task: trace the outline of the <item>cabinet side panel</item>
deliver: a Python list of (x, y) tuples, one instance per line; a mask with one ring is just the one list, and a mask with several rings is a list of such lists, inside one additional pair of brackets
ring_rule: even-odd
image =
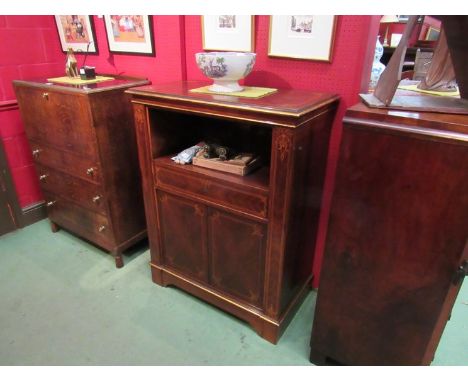
[(145, 230), (145, 221), (141, 183), (137, 152), (137, 147), (131, 105), (128, 97), (121, 89), (89, 95), (92, 110), (93, 120), (97, 136), (106, 197), (109, 202), (109, 207), (116, 238), (118, 242), (123, 242), (129, 239)]
[(466, 146), (355, 128), (350, 123), (345, 125), (322, 272), (311, 342), (312, 349), (345, 364), (354, 365), (414, 365), (423, 363), (425, 350), (431, 338), (465, 245), (468, 222), (468, 177), (466, 177), (468, 154)]
[(297, 129), (293, 144), (294, 160), (292, 166), (291, 195), (290, 217), (288, 221), (284, 263), (283, 268), (283, 285), (281, 293), (281, 312), (285, 311), (296, 295), (310, 279), (311, 275), (321, 207), (323, 187), (325, 176), (330, 135), (334, 114), (334, 108), (314, 119), (306, 125)]
[(268, 211), (269, 220), (265, 274), (265, 291), (264, 304), (266, 313), (271, 317), (279, 319), (280, 311), (280, 302), (282, 282), (285, 246), (287, 231), (291, 193), (290, 184), (292, 176), (292, 166), (294, 155), (293, 145), (294, 137), (294, 130), (285, 128), (274, 128), (272, 136), (271, 163), (270, 188), (270, 195)]
[(145, 106), (138, 104), (133, 104), (135, 126), (137, 141), (139, 165), (142, 182), (143, 197), (148, 235), (150, 245), (151, 257), (151, 262), (155, 264), (160, 264), (159, 227), (157, 217), (157, 204), (155, 198), (155, 193), (153, 181), (152, 157), (152, 153), (150, 133), (150, 128), (148, 122), (147, 110)]

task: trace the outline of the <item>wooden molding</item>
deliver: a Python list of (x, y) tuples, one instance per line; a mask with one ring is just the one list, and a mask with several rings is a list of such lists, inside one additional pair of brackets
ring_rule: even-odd
[(42, 201), (26, 207), (22, 209), (22, 213), (19, 220), (20, 228), (22, 228), (32, 224), (47, 217), (47, 212), (45, 204), (46, 202)]
[(13, 110), (18, 109), (18, 104), (16, 99), (12, 100), (0, 101), (0, 112), (5, 111)]

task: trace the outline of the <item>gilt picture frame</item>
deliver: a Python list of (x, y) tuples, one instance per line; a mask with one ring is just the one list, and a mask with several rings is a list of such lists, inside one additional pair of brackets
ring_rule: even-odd
[(67, 52), (69, 48), (73, 49), (74, 53), (81, 54), (89, 53), (90, 54), (97, 54), (98, 52), (97, 42), (94, 28), (93, 17), (89, 15), (55, 15), (55, 21), (59, 38), (60, 40), (62, 51)]
[(255, 50), (254, 43), (254, 32), (255, 18), (251, 15), (208, 15), (206, 16), (201, 16), (202, 42), (203, 50), (214, 51), (252, 52)]
[(425, 40), (428, 41), (437, 41), (439, 37), (440, 33), (440, 29), (432, 26), (429, 26), (426, 33)]
[(331, 62), (332, 58), (335, 35), (337, 16), (329, 15), (272, 15), (270, 21), (268, 55), (272, 57), (279, 57), (318, 61)]
[(118, 54), (142, 55), (149, 56), (155, 56), (155, 51), (153, 35), (153, 20), (152, 16), (146, 15), (104, 15), (104, 23), (106, 31), (106, 35), (110, 52)]

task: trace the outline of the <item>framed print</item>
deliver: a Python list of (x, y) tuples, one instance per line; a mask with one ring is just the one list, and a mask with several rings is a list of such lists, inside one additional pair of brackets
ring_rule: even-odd
[(336, 16), (320, 15), (272, 15), (270, 19), (269, 47), (268, 56), (313, 60), (331, 62), (336, 23)]
[(67, 52), (68, 48), (72, 48), (75, 53), (98, 53), (97, 42), (95, 37), (93, 20), (92, 16), (86, 15), (56, 15), (55, 18), (57, 29), (61, 44), (62, 50), (63, 52)]
[(439, 37), (440, 33), (440, 29), (430, 26), (429, 26), (426, 33), (425, 40), (428, 41), (437, 41)]
[(210, 15), (208, 16), (201, 16), (203, 47), (204, 50), (245, 52), (254, 52), (254, 16), (246, 15)]
[(103, 17), (106, 30), (106, 34), (110, 52), (124, 54), (146, 55), (151, 56), (155, 55), (154, 43), (152, 33), (153, 28), (152, 21), (152, 16), (144, 15), (108, 15)]

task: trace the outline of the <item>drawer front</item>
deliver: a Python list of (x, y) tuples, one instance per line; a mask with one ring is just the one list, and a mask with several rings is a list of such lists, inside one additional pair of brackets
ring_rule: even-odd
[(84, 158), (65, 151), (57, 150), (44, 145), (33, 140), (30, 140), (30, 146), (32, 151), (34, 162), (59, 170), (80, 178), (84, 180), (99, 184), (101, 183), (100, 171), (100, 167), (97, 161), (89, 158)]
[(81, 206), (102, 214), (106, 214), (106, 205), (102, 190), (100, 186), (93, 183), (88, 182), (67, 174), (39, 164), (36, 164), (36, 169), (42, 189), (60, 196), (65, 199), (73, 201)]
[(166, 187), (170, 189), (175, 189), (185, 193), (191, 194), (214, 203), (225, 205), (233, 209), (238, 210), (264, 218), (267, 218), (267, 212), (268, 198), (264, 195), (253, 194), (242, 191), (203, 177), (196, 177), (189, 175), (175, 172), (156, 166), (155, 176), (157, 186)]
[(26, 87), (16, 87), (16, 92), (26, 132), (29, 139), (47, 143), (52, 146), (88, 157), (96, 158), (97, 153), (96, 146), (96, 139), (86, 96), (75, 94), (60, 93), (52, 90)]
[(44, 195), (46, 202), (48, 214), (50, 220), (62, 227), (69, 230), (73, 233), (90, 241), (106, 249), (111, 249), (114, 245), (114, 237), (107, 217), (84, 208), (72, 202), (66, 200), (55, 194), (45, 191)]

